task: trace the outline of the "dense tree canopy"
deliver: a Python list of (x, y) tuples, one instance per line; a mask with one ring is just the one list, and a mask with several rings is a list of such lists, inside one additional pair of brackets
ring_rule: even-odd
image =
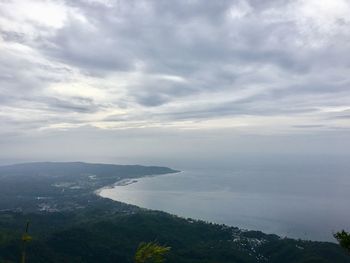
[(341, 232), (337, 232), (334, 236), (338, 241), (340, 245), (344, 248), (350, 253), (350, 234), (347, 232), (343, 230)]

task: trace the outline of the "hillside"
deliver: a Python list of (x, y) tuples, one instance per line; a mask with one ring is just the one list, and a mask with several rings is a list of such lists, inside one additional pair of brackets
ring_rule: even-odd
[(1, 208), (0, 217), (0, 262), (18, 262), (20, 251), (20, 239), (26, 222), (30, 221), (30, 233), (33, 239), (28, 248), (28, 262), (38, 263), (65, 262), (133, 262), (133, 256), (139, 243), (145, 241), (154, 241), (172, 247), (166, 262), (180, 263), (184, 262), (215, 262), (219, 263), (234, 262), (284, 262), (288, 263), (309, 262), (350, 262), (350, 256), (337, 245), (332, 243), (304, 241), (282, 238), (256, 231), (246, 231), (233, 227), (177, 217), (163, 212), (147, 210), (102, 198), (94, 194), (95, 190), (121, 179), (145, 176), (153, 174), (172, 173), (177, 171), (163, 167), (125, 166), (77, 163), (34, 163), (0, 167)]
[(38, 211), (45, 211), (49, 212), (74, 210), (88, 206), (91, 201), (97, 199), (93, 192), (100, 188), (114, 183), (119, 180), (127, 178), (136, 178), (145, 176), (179, 172), (166, 167), (130, 165), (95, 164), (78, 162), (71, 162), (67, 163), (59, 162), (44, 162), (40, 163), (29, 163), (4, 166), (0, 166), (0, 210), (11, 211), (29, 212)]

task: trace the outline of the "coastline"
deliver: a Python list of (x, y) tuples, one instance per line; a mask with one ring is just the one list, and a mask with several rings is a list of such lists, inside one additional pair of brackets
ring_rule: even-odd
[[(117, 186), (126, 186), (132, 184), (137, 183), (139, 179), (148, 178), (159, 176), (169, 175), (174, 174), (179, 174), (184, 172), (185, 171), (175, 170), (173, 171), (175, 172), (170, 172), (162, 174), (152, 174), (139, 177), (131, 178), (121, 178), (115, 182), (115, 183), (104, 186), (93, 191), (94, 194), (99, 196), (99, 197), (111, 199), (110, 198), (102, 196), (101, 197), (101, 192), (106, 189), (112, 189), (116, 187)], [(113, 200), (114, 201), (116, 200), (110, 199)]]
[[(164, 173), (166, 174), (149, 175), (136, 178), (128, 178), (118, 181), (111, 185), (99, 189), (97, 193), (100, 197), (109, 199), (113, 201), (120, 202), (138, 207), (143, 209), (160, 211), (184, 218), (191, 218), (208, 222), (233, 226), (252, 231), (261, 231), (268, 234), (275, 234), (286, 238), (309, 240), (323, 242), (334, 242), (333, 237), (328, 234), (338, 228), (330, 229), (326, 234), (326, 231), (321, 232), (314, 229), (307, 231), (303, 230), (304, 225), (300, 225), (297, 220), (286, 223), (285, 218), (281, 217), (269, 217), (258, 207), (251, 210), (258, 211), (250, 214), (234, 215), (236, 217), (223, 217), (219, 218), (199, 212), (198, 214), (191, 214), (192, 210), (188, 210), (187, 200), (193, 200), (188, 198), (186, 199), (182, 198), (178, 203), (175, 202), (175, 209), (168, 209), (172, 206), (155, 206), (156, 202), (152, 202), (151, 206), (144, 204), (142, 200), (149, 200), (153, 193), (151, 185), (153, 185), (152, 181), (141, 181), (140, 179), (161, 175), (170, 176), (171, 173)], [(123, 200), (123, 191), (130, 188), (118, 188), (116, 187), (137, 183), (148, 184), (148, 189), (144, 191), (147, 196), (140, 199), (141, 203), (136, 201), (138, 195), (131, 192), (127, 198)], [(258, 193), (254, 195), (246, 193), (237, 195), (235, 198), (242, 198), (243, 202), (248, 197), (248, 201), (261, 200), (257, 203), (270, 203), (273, 209), (274, 202), (271, 203), (271, 199), (275, 200), (275, 195), (263, 195), (262, 199)], [(165, 200), (171, 200), (172, 196), (178, 195), (176, 191), (172, 192), (168, 191), (170, 198), (161, 197), (157, 199), (161, 204)], [(159, 187), (160, 194), (167, 190), (168, 183)], [(221, 202), (219, 206), (215, 206), (215, 198), (211, 198), (213, 204), (212, 209), (227, 203)], [(301, 199), (285, 198), (288, 200), (300, 202)], [(105, 189), (113, 189), (113, 190), (100, 193)], [(131, 189), (140, 188), (137, 186), (131, 186)], [(180, 171), (179, 173), (193, 172), (191, 171)], [(225, 211), (230, 211), (231, 207), (230, 205)], [(192, 180), (185, 180), (188, 184)], [(196, 200), (196, 193), (193, 199)], [(115, 190), (115, 196), (112, 195)], [(164, 181), (161, 177), (159, 180)], [(168, 179), (172, 181), (172, 177)], [(197, 193), (205, 193), (200, 191)], [(327, 230), (329, 228), (323, 228)]]

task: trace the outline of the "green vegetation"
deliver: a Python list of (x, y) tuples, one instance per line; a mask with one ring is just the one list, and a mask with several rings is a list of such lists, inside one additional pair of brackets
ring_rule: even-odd
[[(0, 232), (7, 231), (9, 239), (0, 245), (0, 260), (6, 260), (10, 262), (17, 262), (20, 254), (20, 246), (21, 232), (28, 218), (31, 222), (31, 229), (30, 233), (33, 238), (27, 247), (27, 262), (39, 263), (80, 262), (92, 263), (97, 262), (134, 262), (137, 249), (140, 243), (153, 241), (171, 248), (167, 256), (167, 263), (206, 263), (215, 262), (219, 263), (238, 262), (245, 262), (249, 263), (258, 262), (288, 263), (307, 262), (349, 262), (350, 256), (336, 244), (288, 239), (282, 239), (274, 235), (268, 235), (255, 231), (243, 231), (237, 228), (180, 218), (162, 212), (150, 211), (141, 211), (122, 214), (118, 212), (112, 214), (96, 215), (94, 209), (84, 209), (77, 212), (58, 212), (42, 214), (30, 214), (8, 213), (0, 222)], [(22, 226), (19, 222), (23, 222)]]
[[(268, 235), (258, 231), (244, 231), (237, 228), (190, 219), (181, 218), (162, 212), (148, 210), (102, 198), (93, 193), (96, 189), (124, 178), (134, 178), (157, 173), (176, 172), (168, 168), (130, 166), (105, 168), (101, 164), (98, 168), (80, 163), (68, 164), (32, 164), (28, 166), (0, 168), (0, 194), (2, 199), (0, 206), (0, 262), (19, 262), (21, 254), (21, 240), (26, 222), (30, 222), (30, 234), (32, 238), (26, 248), (26, 263), (60, 263), (64, 262), (91, 263), (117, 262), (130, 263), (140, 260), (154, 259), (155, 254), (160, 261), (166, 253), (166, 263), (227, 263), (231, 262), (254, 263), (260, 262), (281, 263), (309, 263), (313, 262), (334, 263), (350, 262), (350, 255), (336, 244), (324, 242), (315, 242), (281, 238), (275, 235)], [(149, 242), (154, 245), (139, 245), (143, 242)]]
[(153, 242), (149, 242), (149, 243), (142, 242), (139, 246), (136, 252), (135, 257), (135, 263), (148, 263), (146, 262), (155, 263), (161, 263), (165, 262), (165, 255), (170, 251), (170, 247), (165, 247)]
[(152, 166), (126, 165), (93, 164), (77, 162), (69, 163), (60, 163), (46, 162), (44, 163), (34, 163), (20, 164), (0, 167), (0, 211), (34, 212), (32, 211), (45, 212), (70, 211), (87, 207), (91, 203), (95, 202), (96, 198), (93, 192), (100, 188), (114, 183), (123, 179), (178, 172), (169, 168)]
[(349, 253), (350, 251), (350, 234), (347, 232), (343, 230), (341, 232), (337, 232), (334, 236), (338, 241), (340, 245), (341, 246), (347, 250)]

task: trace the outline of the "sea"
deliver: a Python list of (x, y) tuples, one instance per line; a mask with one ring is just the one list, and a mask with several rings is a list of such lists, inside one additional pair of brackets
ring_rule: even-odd
[(233, 226), (249, 230), (257, 230), (270, 234), (276, 234), (280, 236), (306, 240), (327, 241), (334, 242), (333, 233), (342, 229), (350, 230), (350, 159), (341, 157), (322, 157), (318, 156), (288, 157), (281, 156), (272, 158), (261, 157), (247, 158), (235, 158), (223, 162), (217, 161), (195, 162), (191, 163), (178, 160), (173, 168), (182, 171), (178, 173), (144, 177), (116, 183), (113, 187), (101, 189), (100, 196), (150, 209), (163, 211), (183, 217), (196, 219)]

